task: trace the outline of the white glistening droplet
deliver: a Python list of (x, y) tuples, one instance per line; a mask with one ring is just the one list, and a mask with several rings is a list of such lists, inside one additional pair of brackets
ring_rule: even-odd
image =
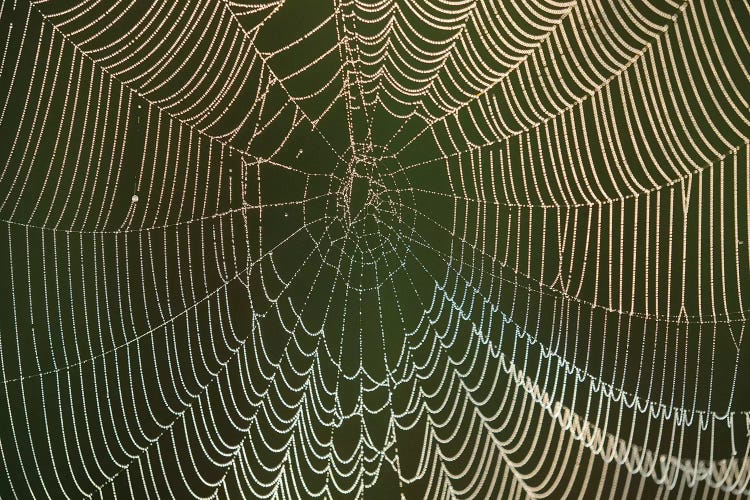
[(132, 202), (135, 203), (139, 201), (139, 198), (137, 194), (134, 194), (131, 199)]

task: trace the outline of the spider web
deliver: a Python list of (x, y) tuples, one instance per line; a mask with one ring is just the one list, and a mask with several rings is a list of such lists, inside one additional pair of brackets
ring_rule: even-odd
[(454, 0), (248, 1), (0, 1), (2, 108), (0, 112), (0, 255), (6, 283), (0, 287), (0, 451), (2, 496), (253, 497), (543, 497), (748, 495), (750, 490), (747, 324), (750, 307), (749, 4), (733, 0), (579, 2)]

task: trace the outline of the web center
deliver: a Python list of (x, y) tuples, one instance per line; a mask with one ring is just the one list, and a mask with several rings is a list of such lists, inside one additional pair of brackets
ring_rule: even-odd
[(341, 194), (344, 211), (344, 217), (349, 225), (362, 221), (377, 210), (378, 203), (383, 187), (376, 174), (374, 162), (367, 159), (356, 159), (350, 166), (342, 186)]
[[(370, 144), (361, 144), (346, 150), (330, 175), (315, 177), (320, 183), (311, 183), (308, 195), (323, 206), (324, 218), (310, 219), (309, 227), (315, 229), (311, 234), (326, 263), (340, 276), (351, 281), (348, 287), (362, 291), (374, 290), (406, 268), (409, 262), (407, 254), (411, 255), (409, 246), (418, 239), (416, 228), (418, 212), (408, 169), (403, 168), (398, 159), (382, 147)], [(316, 222), (325, 221), (325, 226)]]
[(351, 190), (348, 202), (349, 210), (351, 218), (356, 218), (367, 206), (371, 201), (370, 182), (368, 178), (363, 176), (355, 175), (351, 181)]

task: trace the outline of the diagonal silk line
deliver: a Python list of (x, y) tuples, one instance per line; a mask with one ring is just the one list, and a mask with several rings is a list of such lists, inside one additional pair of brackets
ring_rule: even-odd
[[(262, 255), (245, 268), (239, 271), (232, 276), (225, 280), (223, 284), (211, 291), (206, 295), (192, 304), (192, 305), (147, 331), (140, 334), (125, 342), (107, 350), (93, 357), (63, 366), (55, 370), (50, 370), (38, 373), (25, 375), (19, 378), (7, 379), (2, 382), (8, 384), (51, 375), (77, 368), (104, 358), (160, 330), (177, 319), (187, 314), (203, 303), (210, 300), (229, 285), (233, 281), (239, 279), (253, 267), (265, 259), (272, 255), (274, 251), (278, 249), (291, 240), (298, 234), (306, 231), (308, 227), (322, 221), (321, 219), (304, 224), (272, 248), (268, 250)], [(329, 222), (327, 228), (333, 223)]]

